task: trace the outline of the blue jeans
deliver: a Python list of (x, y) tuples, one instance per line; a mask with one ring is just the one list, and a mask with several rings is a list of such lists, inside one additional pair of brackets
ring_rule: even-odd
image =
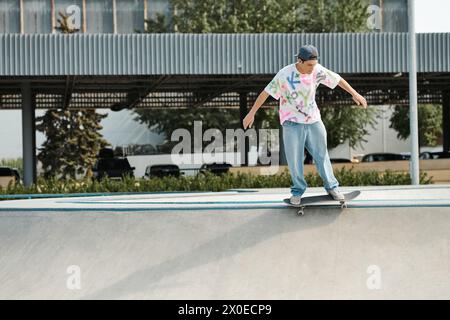
[(318, 172), (324, 183), (325, 190), (329, 190), (338, 187), (339, 184), (334, 175), (327, 148), (326, 128), (321, 120), (314, 123), (308, 124), (298, 123), (287, 120), (283, 124), (283, 141), (285, 153), (293, 184), (291, 188), (291, 194), (295, 196), (301, 196), (306, 191), (307, 185), (303, 173), (304, 151), (305, 147), (314, 159)]

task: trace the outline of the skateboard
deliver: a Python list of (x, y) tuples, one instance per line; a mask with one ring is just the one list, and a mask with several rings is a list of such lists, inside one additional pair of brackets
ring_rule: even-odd
[[(290, 199), (288, 198), (284, 199), (283, 201), (288, 205), (299, 209), (297, 213), (298, 215), (302, 215), (304, 214), (304, 210), (308, 205), (321, 203), (322, 202), (336, 201), (338, 200), (334, 200), (331, 196), (327, 194), (328, 195), (309, 196), (301, 198), (301, 203), (298, 205), (294, 205), (290, 203)], [(344, 193), (345, 200), (341, 201), (339, 201), (341, 209), (347, 208), (347, 204), (346, 202), (356, 198), (356, 197), (360, 195), (361, 191), (353, 191), (348, 193)]]

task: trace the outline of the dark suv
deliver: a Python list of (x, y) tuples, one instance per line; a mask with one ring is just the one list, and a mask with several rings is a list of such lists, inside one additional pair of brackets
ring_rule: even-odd
[(442, 151), (444, 152), (422, 152), (420, 155), (420, 159), (428, 160), (429, 159), (437, 159), (450, 158), (450, 152), (446, 151)]
[(391, 161), (408, 160), (408, 156), (400, 154), (386, 153), (375, 153), (371, 154), (368, 154), (363, 157), (361, 161), (362, 162), (366, 162), (385, 161)]
[(0, 176), (7, 177), (15, 177), (15, 181), (16, 183), (21, 181), (20, 175), (18, 171), (19, 170), (15, 168), (5, 167), (0, 167)]
[(169, 164), (160, 164), (162, 165), (157, 165), (147, 166), (146, 169), (144, 178), (149, 179), (153, 177), (158, 177), (171, 176), (178, 177), (181, 175), (179, 167), (177, 165)]
[(213, 173), (213, 174), (217, 175), (221, 175), (227, 173), (232, 166), (231, 164), (227, 163), (219, 163), (213, 162), (215, 163), (203, 164), (201, 167), (199, 171), (200, 174), (204, 174), (207, 172)]
[(99, 154), (98, 159), (93, 168), (93, 179), (100, 180), (108, 176), (111, 179), (121, 179), (126, 176), (133, 177), (134, 179), (134, 173), (135, 167), (131, 167), (127, 158), (117, 158), (108, 150), (103, 149)]
[(20, 176), (18, 171), (16, 168), (4, 167), (0, 167), (0, 190), (3, 188), (7, 188), (10, 183), (15, 184), (20, 184), (21, 182)]

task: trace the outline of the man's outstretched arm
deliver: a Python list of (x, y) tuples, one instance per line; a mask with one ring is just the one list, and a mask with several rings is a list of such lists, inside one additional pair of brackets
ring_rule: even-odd
[(263, 104), (265, 102), (269, 95), (265, 90), (263, 90), (255, 101), (253, 106), (243, 121), (243, 128), (246, 129), (249, 127), (251, 127), (254, 121), (254, 117), (257, 111)]
[(363, 108), (367, 108), (367, 103), (366, 99), (350, 86), (350, 85), (347, 81), (342, 78), (341, 78), (338, 84), (338, 85), (350, 94), (351, 94), (353, 99), (356, 103), (357, 105), (361, 105)]

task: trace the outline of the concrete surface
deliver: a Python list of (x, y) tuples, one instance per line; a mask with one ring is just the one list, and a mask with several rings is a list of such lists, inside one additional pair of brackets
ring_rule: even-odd
[[(232, 190), (219, 193), (161, 193), (115, 196), (0, 201), (0, 299), (450, 299), (450, 187), (442, 185), (416, 187), (409, 186), (341, 188), (345, 191), (362, 190), (362, 194), (343, 211), (335, 205), (307, 208), (304, 217), (297, 216), (295, 208), (287, 207), (281, 200), (289, 195), (289, 189)], [(324, 193), (321, 188), (309, 188), (307, 194), (311, 195)]]

